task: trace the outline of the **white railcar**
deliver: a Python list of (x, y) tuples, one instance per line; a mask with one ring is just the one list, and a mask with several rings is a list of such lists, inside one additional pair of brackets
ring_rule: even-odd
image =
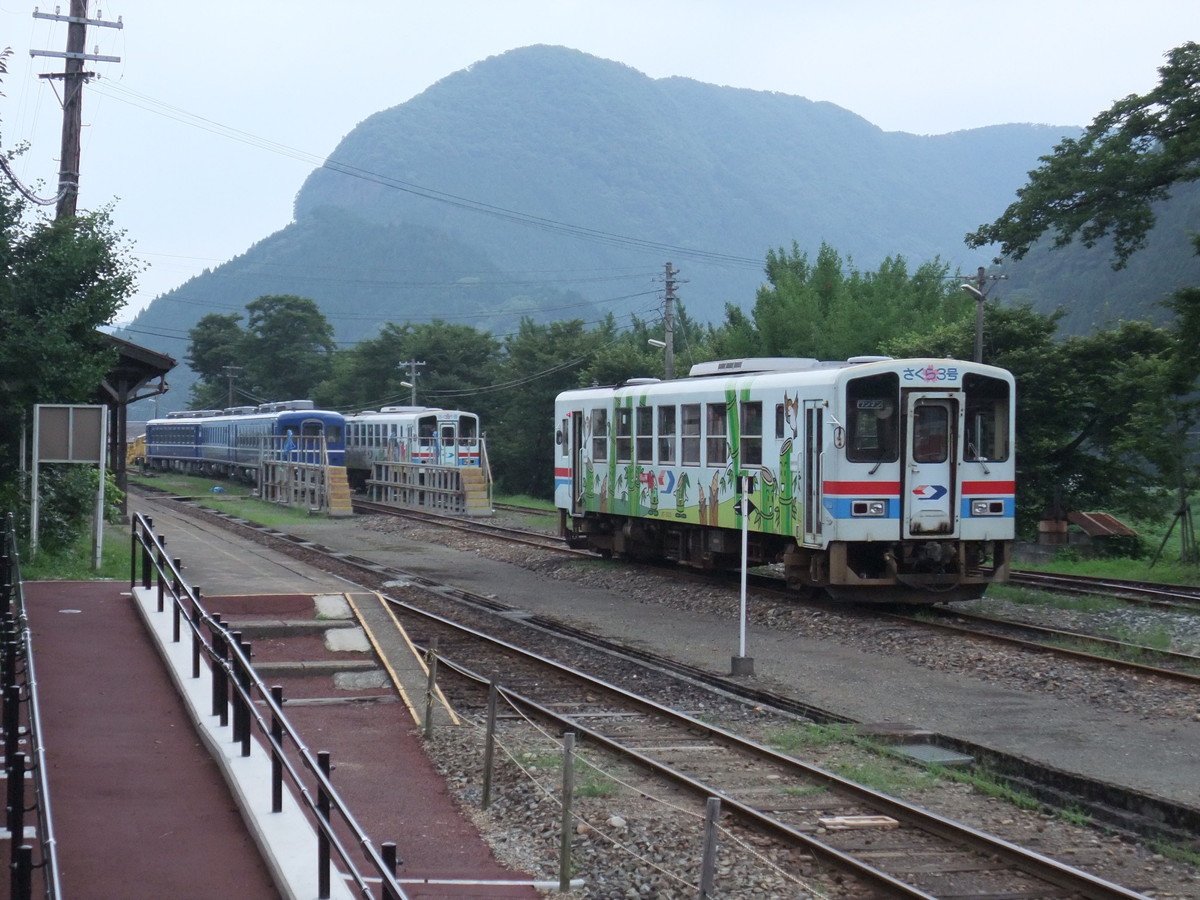
[[(672, 380), (638, 379), (621, 385), (566, 391), (556, 398), (555, 500), (563, 533), (573, 545), (635, 557), (660, 558), (705, 568), (736, 568), (742, 564), (742, 529), (746, 524), (748, 565), (782, 564), (789, 586), (851, 600), (930, 602), (979, 597), (990, 583), (1007, 579), (1015, 523), (1014, 378), (1004, 369), (959, 360), (865, 357), (836, 362), (783, 358), (725, 360), (695, 365), (687, 377)], [(743, 524), (743, 489), (748, 489), (748, 520)]]

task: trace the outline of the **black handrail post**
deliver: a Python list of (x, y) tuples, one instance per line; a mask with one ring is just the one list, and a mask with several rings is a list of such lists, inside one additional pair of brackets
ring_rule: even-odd
[(142, 544), (142, 576), (141, 581), (143, 590), (149, 590), (151, 586), (151, 579), (152, 557), (150, 547), (147, 542), (147, 538), (144, 537)]
[(271, 689), (271, 696), (273, 705), (271, 727), (272, 753), (272, 813), (278, 813), (282, 812), (282, 778), (283, 770), (282, 761), (284, 730), (282, 720), (279, 712), (282, 708), (283, 702), (283, 687), (275, 684)]
[(242, 646), (242, 632), (230, 632), (227, 647), (227, 655), (232, 671), (232, 693), (231, 700), (233, 709), (232, 740), (236, 743), (241, 741), (244, 725), (244, 707), (243, 700), (237, 687), (244, 683), (240, 658), (235, 649)]
[(239, 693), (242, 712), (241, 753), (242, 757), (249, 757), (251, 753), (252, 721), (252, 689), (253, 675), (251, 668), (252, 651), (250, 642), (242, 642), (239, 638), (239, 643), (244, 655), (244, 664), (239, 664), (239, 682), (242, 688)]
[(26, 844), (14, 847), (12, 855), (12, 869), (10, 881), (10, 893), (13, 900), (31, 900), (32, 894), (33, 846)]
[(4, 690), (4, 736), (6, 768), (9, 780), (13, 780), (14, 775), (12, 770), (13, 762), (19, 746), (21, 687), (16, 684), (10, 684)]
[(319, 751), (317, 755), (319, 771), (322, 777), (318, 779), (317, 809), (320, 820), (318, 831), (318, 897), (322, 900), (328, 900), (331, 891), (330, 876), (330, 839), (329, 835), (331, 803), (325, 787), (331, 772), (329, 751)]
[(227, 673), (224, 664), (228, 659), (228, 648), (224, 629), (218, 616), (214, 616), (215, 627), (212, 634), (214, 662), (213, 669), (213, 707), (212, 714), (219, 716), (220, 725), (224, 728), (228, 723)]
[[(397, 872), (398, 862), (396, 843), (392, 842), (381, 843), (381, 855), (384, 866), (394, 881)], [(387, 879), (383, 879), (383, 892), (385, 900), (400, 900), (399, 896), (392, 888)]]
[(13, 757), (12, 764), (7, 774), (8, 787), (7, 798), (6, 822), (10, 838), (15, 844), (23, 838), (24, 828), (25, 798), (24, 800), (25, 784), (26, 756), (24, 752), (16, 752)]
[(173, 644), (181, 641), (181, 625), (180, 618), (182, 609), (181, 604), (182, 584), (178, 573), (182, 566), (181, 559), (175, 558), (173, 562), (172, 595)]
[(165, 542), (165, 536), (159, 535), (159, 543), (156, 549), (156, 557), (157, 609), (160, 613), (164, 611), (164, 604), (165, 584), (164, 571), (166, 564), (166, 560), (164, 548)]
[(136, 586), (137, 580), (137, 549), (138, 545), (137, 520), (135, 516), (131, 530), (130, 567), (130, 585), (131, 589)]
[(193, 598), (193, 605), (191, 613), (192, 633), (192, 679), (200, 678), (200, 667), (202, 639), (200, 635), (200, 627), (202, 620), (198, 588)]

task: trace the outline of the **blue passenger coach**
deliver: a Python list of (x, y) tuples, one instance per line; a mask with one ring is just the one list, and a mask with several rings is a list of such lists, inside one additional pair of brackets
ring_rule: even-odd
[(345, 419), (339, 412), (314, 409), (311, 401), (301, 400), (265, 404), (255, 407), (236, 407), (220, 410), (196, 410), (176, 412), (147, 422), (145, 463), (153, 470), (171, 470), (254, 479), (263, 458), (284, 459), (302, 463), (341, 466), (345, 465)]

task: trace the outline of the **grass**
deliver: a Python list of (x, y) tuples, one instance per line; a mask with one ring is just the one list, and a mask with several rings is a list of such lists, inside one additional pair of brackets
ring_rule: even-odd
[(73, 547), (55, 553), (39, 552), (35, 558), (21, 559), (21, 578), (28, 581), (55, 580), (77, 581), (82, 580), (128, 580), (130, 573), (130, 533), (128, 527), (117, 524), (106, 524), (104, 529), (100, 570), (92, 569), (93, 555), (92, 537), (90, 530), (79, 538)]

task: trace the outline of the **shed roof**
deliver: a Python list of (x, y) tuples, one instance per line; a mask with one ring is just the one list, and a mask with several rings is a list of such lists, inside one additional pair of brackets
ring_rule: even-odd
[(1069, 512), (1068, 520), (1082, 529), (1089, 537), (1127, 537), (1136, 536), (1137, 532), (1109, 514), (1094, 512)]

